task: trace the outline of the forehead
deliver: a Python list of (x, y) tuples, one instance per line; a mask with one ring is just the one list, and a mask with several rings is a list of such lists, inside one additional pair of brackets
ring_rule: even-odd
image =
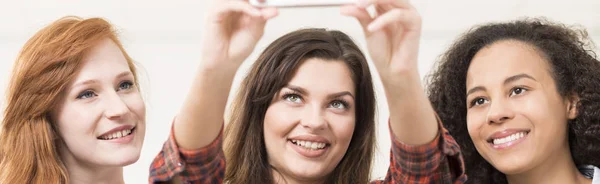
[(484, 86), (492, 82), (498, 83), (511, 76), (522, 74), (527, 74), (537, 79), (546, 78), (550, 77), (551, 68), (546, 58), (538, 49), (531, 45), (521, 41), (509, 40), (499, 41), (483, 48), (474, 56), (467, 72), (467, 87), (478, 85)]
[(326, 60), (318, 58), (311, 58), (305, 60), (298, 68), (294, 75), (288, 83), (294, 85), (306, 88), (310, 90), (312, 88), (325, 88), (334, 91), (341, 91), (343, 90), (353, 92), (354, 87), (354, 83), (352, 79), (352, 75), (350, 70), (346, 63), (342, 61), (332, 60)]
[(126, 71), (130, 71), (129, 64), (122, 51), (115, 42), (108, 38), (103, 40), (98, 43), (87, 52), (84, 56), (82, 60), (82, 65), (79, 74), (77, 78), (93, 79), (100, 78), (104, 76), (113, 76), (121, 73)]

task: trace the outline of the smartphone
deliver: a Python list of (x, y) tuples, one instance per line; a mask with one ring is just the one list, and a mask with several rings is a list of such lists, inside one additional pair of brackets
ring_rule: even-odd
[(352, 4), (356, 2), (358, 0), (262, 0), (262, 3), (258, 0), (249, 0), (250, 4), (257, 7), (300, 7), (321, 6), (337, 6), (347, 4)]

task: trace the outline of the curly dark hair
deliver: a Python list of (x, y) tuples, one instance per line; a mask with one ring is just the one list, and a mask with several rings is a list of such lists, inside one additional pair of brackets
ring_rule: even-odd
[(466, 81), (467, 71), (472, 60), (476, 53), (483, 48), (499, 41), (508, 40), (520, 41), (536, 48), (549, 62), (551, 69), (551, 73), (560, 95), (564, 98), (574, 94), (578, 95), (580, 100), (577, 104), (578, 117), (568, 122), (568, 140), (573, 159), (576, 165), (586, 164), (600, 166), (600, 145), (597, 145), (600, 141), (600, 62), (596, 59), (596, 55), (592, 50), (593, 44), (584, 29), (578, 29), (549, 21), (541, 18), (523, 19), (510, 22), (485, 24), (472, 29), (458, 39), (440, 59), (433, 71), (427, 78), (429, 99), (445, 126), (461, 147), (465, 159), (466, 172), (469, 178), (469, 183), (507, 183), (506, 176), (491, 165), (478, 153), (468, 133), (466, 119), (467, 115), (466, 92)]

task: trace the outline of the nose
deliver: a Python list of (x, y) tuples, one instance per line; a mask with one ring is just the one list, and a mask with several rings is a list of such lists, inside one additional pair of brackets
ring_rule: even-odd
[(488, 111), (486, 123), (487, 121), (489, 124), (498, 123), (502, 123), (506, 121), (514, 118), (514, 111), (507, 105), (505, 100), (496, 100), (495, 102), (491, 102), (490, 107)]
[(111, 92), (106, 95), (105, 104), (105, 116), (109, 119), (118, 119), (130, 112), (129, 108), (123, 100), (121, 96), (115, 92)]
[(327, 121), (324, 117), (324, 111), (323, 109), (318, 107), (319, 106), (308, 106), (303, 112), (302, 118), (300, 123), (303, 127), (308, 128), (314, 130), (320, 130), (325, 129), (327, 125)]

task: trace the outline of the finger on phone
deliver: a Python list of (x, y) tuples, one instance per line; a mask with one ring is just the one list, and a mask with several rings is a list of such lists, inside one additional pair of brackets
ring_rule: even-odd
[(266, 7), (268, 8), (264, 8), (260, 10), (264, 19), (270, 19), (277, 16), (278, 14), (278, 9), (274, 7)]
[(355, 5), (346, 5), (341, 7), (340, 11), (342, 15), (355, 17), (360, 23), (361, 24), (363, 28), (365, 28), (371, 23), (373, 19), (367, 10), (363, 8), (359, 7)]
[(246, 14), (254, 17), (258, 17), (262, 15), (261, 11), (259, 9), (252, 6), (246, 2), (242, 1), (227, 1), (227, 3), (223, 4), (218, 12), (219, 15), (225, 15), (232, 12), (237, 12)]
[(368, 25), (367, 29), (372, 32), (377, 31), (390, 24), (400, 22), (403, 24), (408, 24), (412, 23), (412, 22), (407, 14), (405, 10), (399, 9), (393, 9), (379, 16)]
[(410, 6), (410, 2), (409, 4), (408, 0), (358, 0), (357, 3), (358, 6), (366, 8), (372, 5), (392, 5), (393, 7), (402, 8), (409, 8)]

